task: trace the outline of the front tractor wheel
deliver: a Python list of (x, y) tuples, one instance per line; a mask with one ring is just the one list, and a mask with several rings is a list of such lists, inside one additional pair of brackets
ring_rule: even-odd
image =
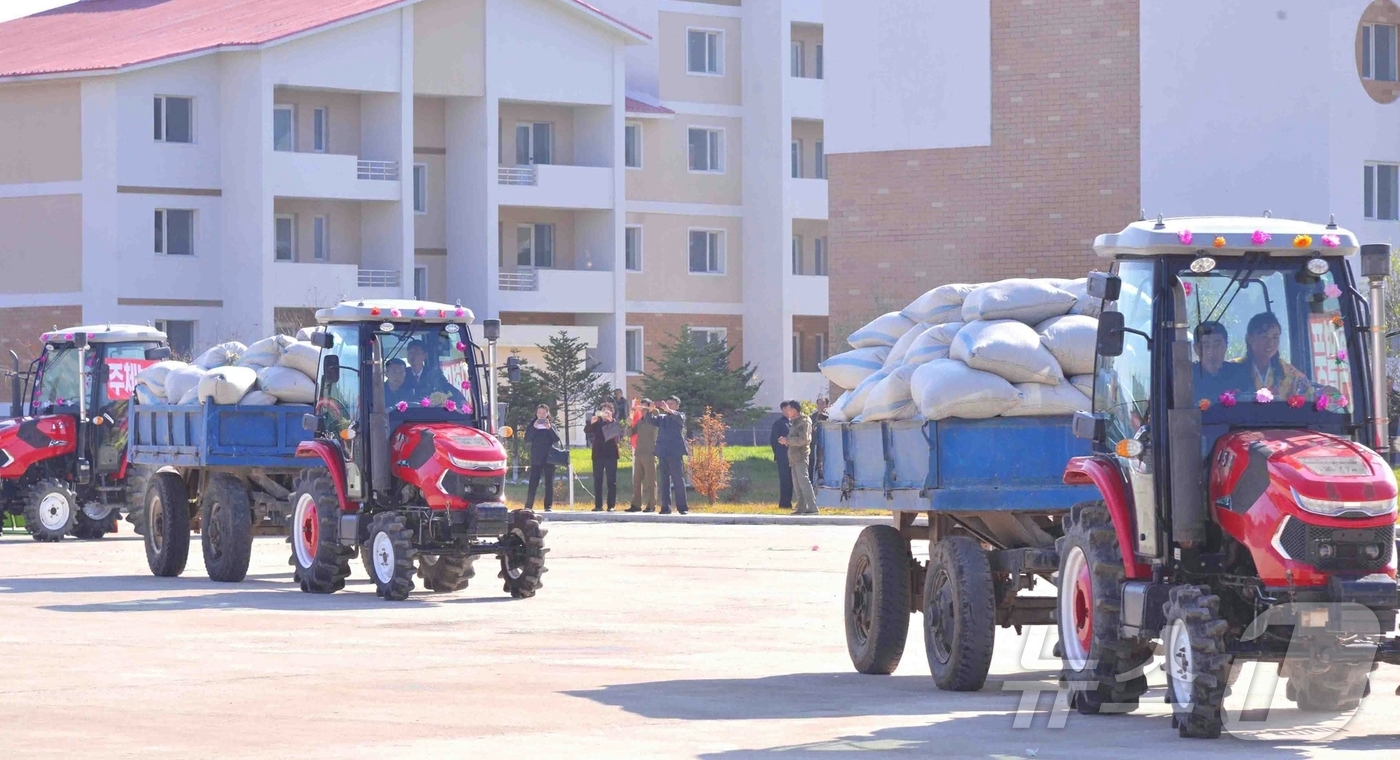
[(371, 574), (378, 595), (387, 601), (402, 601), (408, 598), (414, 587), (414, 559), (417, 553), (413, 546), (413, 535), (404, 516), (396, 512), (381, 512), (373, 517), (369, 525), (367, 546), (370, 551)]
[(1173, 707), (1173, 723), (1183, 738), (1218, 738), (1221, 732), (1224, 719), (1222, 705), (1227, 689), (1232, 657), (1227, 653), (1225, 637), (1228, 626), (1218, 613), (1220, 599), (1205, 587), (1179, 586), (1170, 589), (1169, 602), (1165, 605), (1166, 623), (1162, 638), (1166, 651), (1167, 697)]
[(328, 473), (323, 470), (304, 470), (298, 477), (292, 497), (293, 513), (289, 539), (292, 546), (291, 564), (296, 568), (295, 576), (303, 592), (326, 594), (342, 590), (349, 573), (349, 562), (356, 550), (339, 543), (339, 503), (335, 487)]
[(1147, 687), (1143, 666), (1152, 659), (1152, 646), (1147, 640), (1122, 638), (1119, 634), (1121, 605), (1120, 594), (1125, 572), (1117, 538), (1108, 510), (1102, 501), (1077, 503), (1064, 522), (1064, 534), (1055, 544), (1060, 558), (1058, 574), (1056, 616), (1062, 665), (1061, 681), (1068, 686), (1070, 704), (1081, 714), (1132, 712)]
[(544, 540), (547, 530), (541, 527), (533, 511), (521, 509), (512, 512), (509, 529), (502, 542), (507, 548), (500, 556), (501, 570), (497, 576), (503, 580), (503, 590), (518, 599), (533, 597), (542, 586), (542, 574), (546, 572), (545, 557), (549, 550), (545, 547)]
[(24, 513), (26, 528), (36, 542), (59, 542), (72, 530), (79, 509), (76, 495), (67, 482), (56, 479), (45, 479), (34, 485), (29, 492)]
[(470, 580), (475, 574), (473, 564), (476, 556), (470, 555), (462, 556), (418, 554), (417, 558), (418, 562), (418, 577), (424, 580), (424, 587), (433, 592), (455, 592), (466, 588)]

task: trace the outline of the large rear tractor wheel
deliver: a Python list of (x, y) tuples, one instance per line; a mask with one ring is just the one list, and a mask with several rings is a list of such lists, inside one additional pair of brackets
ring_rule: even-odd
[(241, 582), (245, 577), (249, 566), (252, 544), (252, 513), (247, 489), (239, 479), (231, 475), (220, 473), (211, 478), (201, 498), (201, 536), (204, 561), (210, 579), (219, 582)]
[(95, 540), (103, 538), (106, 534), (116, 532), (117, 528), (117, 521), (116, 508), (96, 504), (84, 506), (76, 512), (72, 532), (73, 537), (83, 540)]
[(1224, 720), (1222, 705), (1227, 689), (1232, 657), (1227, 652), (1225, 638), (1228, 626), (1218, 613), (1219, 597), (1211, 595), (1207, 587), (1178, 586), (1170, 589), (1168, 602), (1164, 607), (1167, 624), (1161, 636), (1166, 650), (1167, 697), (1173, 707), (1173, 724), (1183, 738), (1216, 738), (1220, 736)]
[(1153, 649), (1150, 640), (1120, 638), (1121, 588), (1126, 573), (1108, 508), (1100, 501), (1075, 504), (1064, 524), (1064, 535), (1055, 543), (1059, 554), (1057, 621), (1062, 668), (1061, 681), (1068, 686), (1070, 703), (1080, 714), (1127, 713), (1135, 709), (1147, 686), (1143, 665), (1151, 661)]
[(417, 558), (418, 564), (418, 577), (424, 581), (423, 586), (432, 592), (455, 592), (466, 588), (470, 580), (475, 574), (473, 564), (476, 556), (468, 555), (464, 556), (434, 555), (419, 554)]
[(395, 512), (382, 512), (373, 516), (369, 525), (367, 546), (370, 550), (372, 577), (378, 595), (387, 601), (402, 601), (408, 598), (414, 587), (413, 577), (416, 552), (413, 546), (413, 535), (403, 514)]
[(546, 572), (545, 557), (549, 550), (545, 547), (544, 538), (548, 531), (541, 526), (533, 511), (521, 509), (511, 512), (509, 529), (502, 541), (508, 549), (500, 555), (501, 569), (497, 576), (503, 580), (503, 590), (516, 599), (532, 598), (542, 586), (542, 575)]
[(190, 515), (188, 491), (183, 480), (175, 473), (160, 473), (153, 478), (146, 494), (146, 500), (142, 514), (146, 520), (144, 540), (148, 565), (152, 573), (158, 577), (177, 577), (183, 573), (187, 562), (190, 538)]
[(337, 492), (330, 476), (324, 469), (306, 469), (299, 474), (291, 499), (293, 515), (289, 538), (292, 548), (290, 563), (296, 568), (295, 576), (303, 592), (325, 594), (333, 593), (342, 589), (349, 574), (349, 563), (355, 552), (354, 547), (342, 545), (339, 540), (339, 524), (340, 512)]
[(848, 565), (844, 609), (846, 638), (851, 661), (859, 673), (886, 675), (895, 671), (902, 657), (910, 623), (911, 575), (912, 560), (907, 542), (892, 525), (873, 525), (863, 529), (854, 545)]
[(144, 513), (148, 489), (155, 475), (155, 468), (147, 465), (140, 465), (128, 464), (125, 481), (127, 513), (125, 519), (132, 525), (135, 532), (139, 535), (145, 535), (147, 530), (147, 523)]
[(923, 616), (926, 653), (931, 672), (939, 689), (951, 691), (977, 691), (983, 687), (990, 667), (994, 642), (996, 609), (990, 564), (980, 545), (966, 536), (951, 536), (938, 542), (931, 550), (923, 599)]
[(57, 479), (44, 479), (32, 486), (26, 500), (24, 513), (26, 528), (36, 542), (59, 542), (72, 530), (79, 508), (76, 495), (68, 483)]
[(1287, 672), (1288, 682), (1285, 695), (1297, 704), (1299, 710), (1318, 713), (1340, 713), (1353, 711), (1358, 708), (1363, 697), (1369, 694), (1369, 673), (1376, 667), (1370, 662), (1336, 663), (1324, 669), (1309, 672), (1297, 667)]

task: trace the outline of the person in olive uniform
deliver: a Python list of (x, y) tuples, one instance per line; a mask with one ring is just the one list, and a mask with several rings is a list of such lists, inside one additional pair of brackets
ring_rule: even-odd
[(656, 448), (658, 428), (649, 416), (655, 412), (653, 401), (644, 398), (632, 418), (632, 445), (634, 453), (631, 504), (627, 512), (654, 512), (656, 507), (657, 487), (657, 469)]
[(794, 487), (795, 506), (793, 514), (804, 515), (818, 514), (815, 502), (815, 494), (808, 471), (812, 436), (812, 423), (810, 418), (802, 414), (800, 403), (794, 400), (782, 402), (781, 407), (784, 415), (789, 421), (789, 433), (781, 438), (779, 442), (788, 447), (788, 455)]

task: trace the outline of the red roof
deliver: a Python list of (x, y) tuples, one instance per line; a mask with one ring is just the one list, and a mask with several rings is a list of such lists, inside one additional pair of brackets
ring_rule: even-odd
[(671, 115), (676, 113), (672, 110), (661, 106), (653, 105), (647, 103), (627, 96), (626, 101), (626, 111), (630, 113), (666, 115)]
[[(70, 5), (0, 24), (0, 78), (113, 70), (228, 47), (261, 45), (386, 8), (412, 3), (416, 0), (84, 0)], [(581, 0), (565, 0), (637, 35), (647, 36)]]

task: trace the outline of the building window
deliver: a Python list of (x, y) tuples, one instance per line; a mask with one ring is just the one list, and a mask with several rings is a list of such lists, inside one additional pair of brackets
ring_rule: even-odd
[(689, 235), (689, 269), (690, 273), (723, 274), (723, 232), (708, 230), (690, 230)]
[(688, 132), (689, 152), (689, 169), (693, 172), (704, 172), (723, 173), (723, 131), (718, 129), (690, 128)]
[(801, 235), (792, 235), (792, 274), (797, 275), (803, 275), (803, 241)]
[(687, 35), (688, 43), (687, 70), (690, 74), (713, 75), (722, 75), (722, 31), (689, 29)]
[(625, 167), (630, 168), (642, 168), (642, 129), (639, 123), (626, 123), (625, 128)]
[(323, 215), (314, 216), (313, 225), (313, 258), (317, 261), (328, 261), (328, 240), (329, 228), (328, 217)]
[(815, 45), (815, 77), (818, 79), (824, 79), (823, 52), (823, 44), (819, 43)]
[(792, 354), (791, 371), (795, 373), (802, 371), (801, 356), (802, 334), (795, 332), (792, 336)]
[(290, 105), (275, 105), (274, 110), (274, 150), (280, 152), (291, 152), (295, 150), (295, 136), (296, 128), (295, 107)]
[(1400, 197), (1400, 185), (1397, 181), (1400, 176), (1400, 166), (1393, 164), (1378, 163), (1366, 165), (1364, 169), (1364, 214), (1366, 219), (1389, 220), (1400, 219), (1400, 206), (1397, 202)]
[(413, 208), (417, 214), (427, 214), (427, 164), (415, 164), (413, 171)]
[(320, 107), (313, 111), (313, 151), (323, 153), (328, 152), (329, 148), (328, 125), (328, 108)]
[(813, 274), (819, 276), (828, 276), (827, 237), (819, 237), (814, 240), (814, 269)]
[(813, 336), (813, 344), (814, 348), (813, 357), (815, 364), (819, 364), (827, 359), (827, 335), (819, 333)]
[(552, 163), (552, 125), (548, 123), (524, 123), (516, 125), (516, 166), (538, 165), (548, 165)]
[(814, 142), (814, 177), (821, 179), (827, 179), (825, 156), (824, 151), (824, 141), (819, 140)]
[(193, 99), (184, 97), (156, 96), (154, 100), (154, 140), (171, 143), (193, 143)]
[(275, 238), (275, 260), (283, 262), (295, 261), (296, 253), (296, 215), (276, 215), (274, 228)]
[(1397, 80), (1397, 74), (1396, 25), (1367, 24), (1362, 27), (1362, 73), (1363, 79), (1392, 82)]
[(416, 266), (414, 269), (414, 297), (418, 300), (426, 300), (428, 288), (428, 271), (426, 266)]
[(727, 328), (690, 327), (690, 333), (691, 339), (694, 345), (703, 347), (704, 346), (714, 344), (721, 344), (726, 342), (727, 332)]
[(154, 213), (154, 252), (158, 254), (193, 256), (194, 220), (195, 211), (191, 210), (169, 209), (156, 209)]
[(644, 373), (643, 365), (644, 357), (643, 327), (627, 327), (625, 333), (625, 370), (628, 374), (637, 375)]
[(802, 145), (801, 140), (794, 139), (791, 143), (790, 159), (791, 169), (791, 176), (794, 178), (802, 178)]
[(526, 224), (517, 226), (517, 265), (526, 268), (552, 268), (554, 263), (553, 255), (554, 231), (554, 224)]
[(188, 320), (154, 320), (154, 328), (166, 335), (171, 352), (173, 357), (191, 357), (195, 342), (195, 322)]
[(642, 230), (641, 226), (626, 226), (624, 240), (625, 246), (625, 270), (631, 272), (641, 272), (643, 264), (642, 240), (643, 242)]
[(800, 41), (792, 41), (791, 46), (791, 58), (790, 65), (792, 77), (799, 78), (805, 77), (804, 43)]

